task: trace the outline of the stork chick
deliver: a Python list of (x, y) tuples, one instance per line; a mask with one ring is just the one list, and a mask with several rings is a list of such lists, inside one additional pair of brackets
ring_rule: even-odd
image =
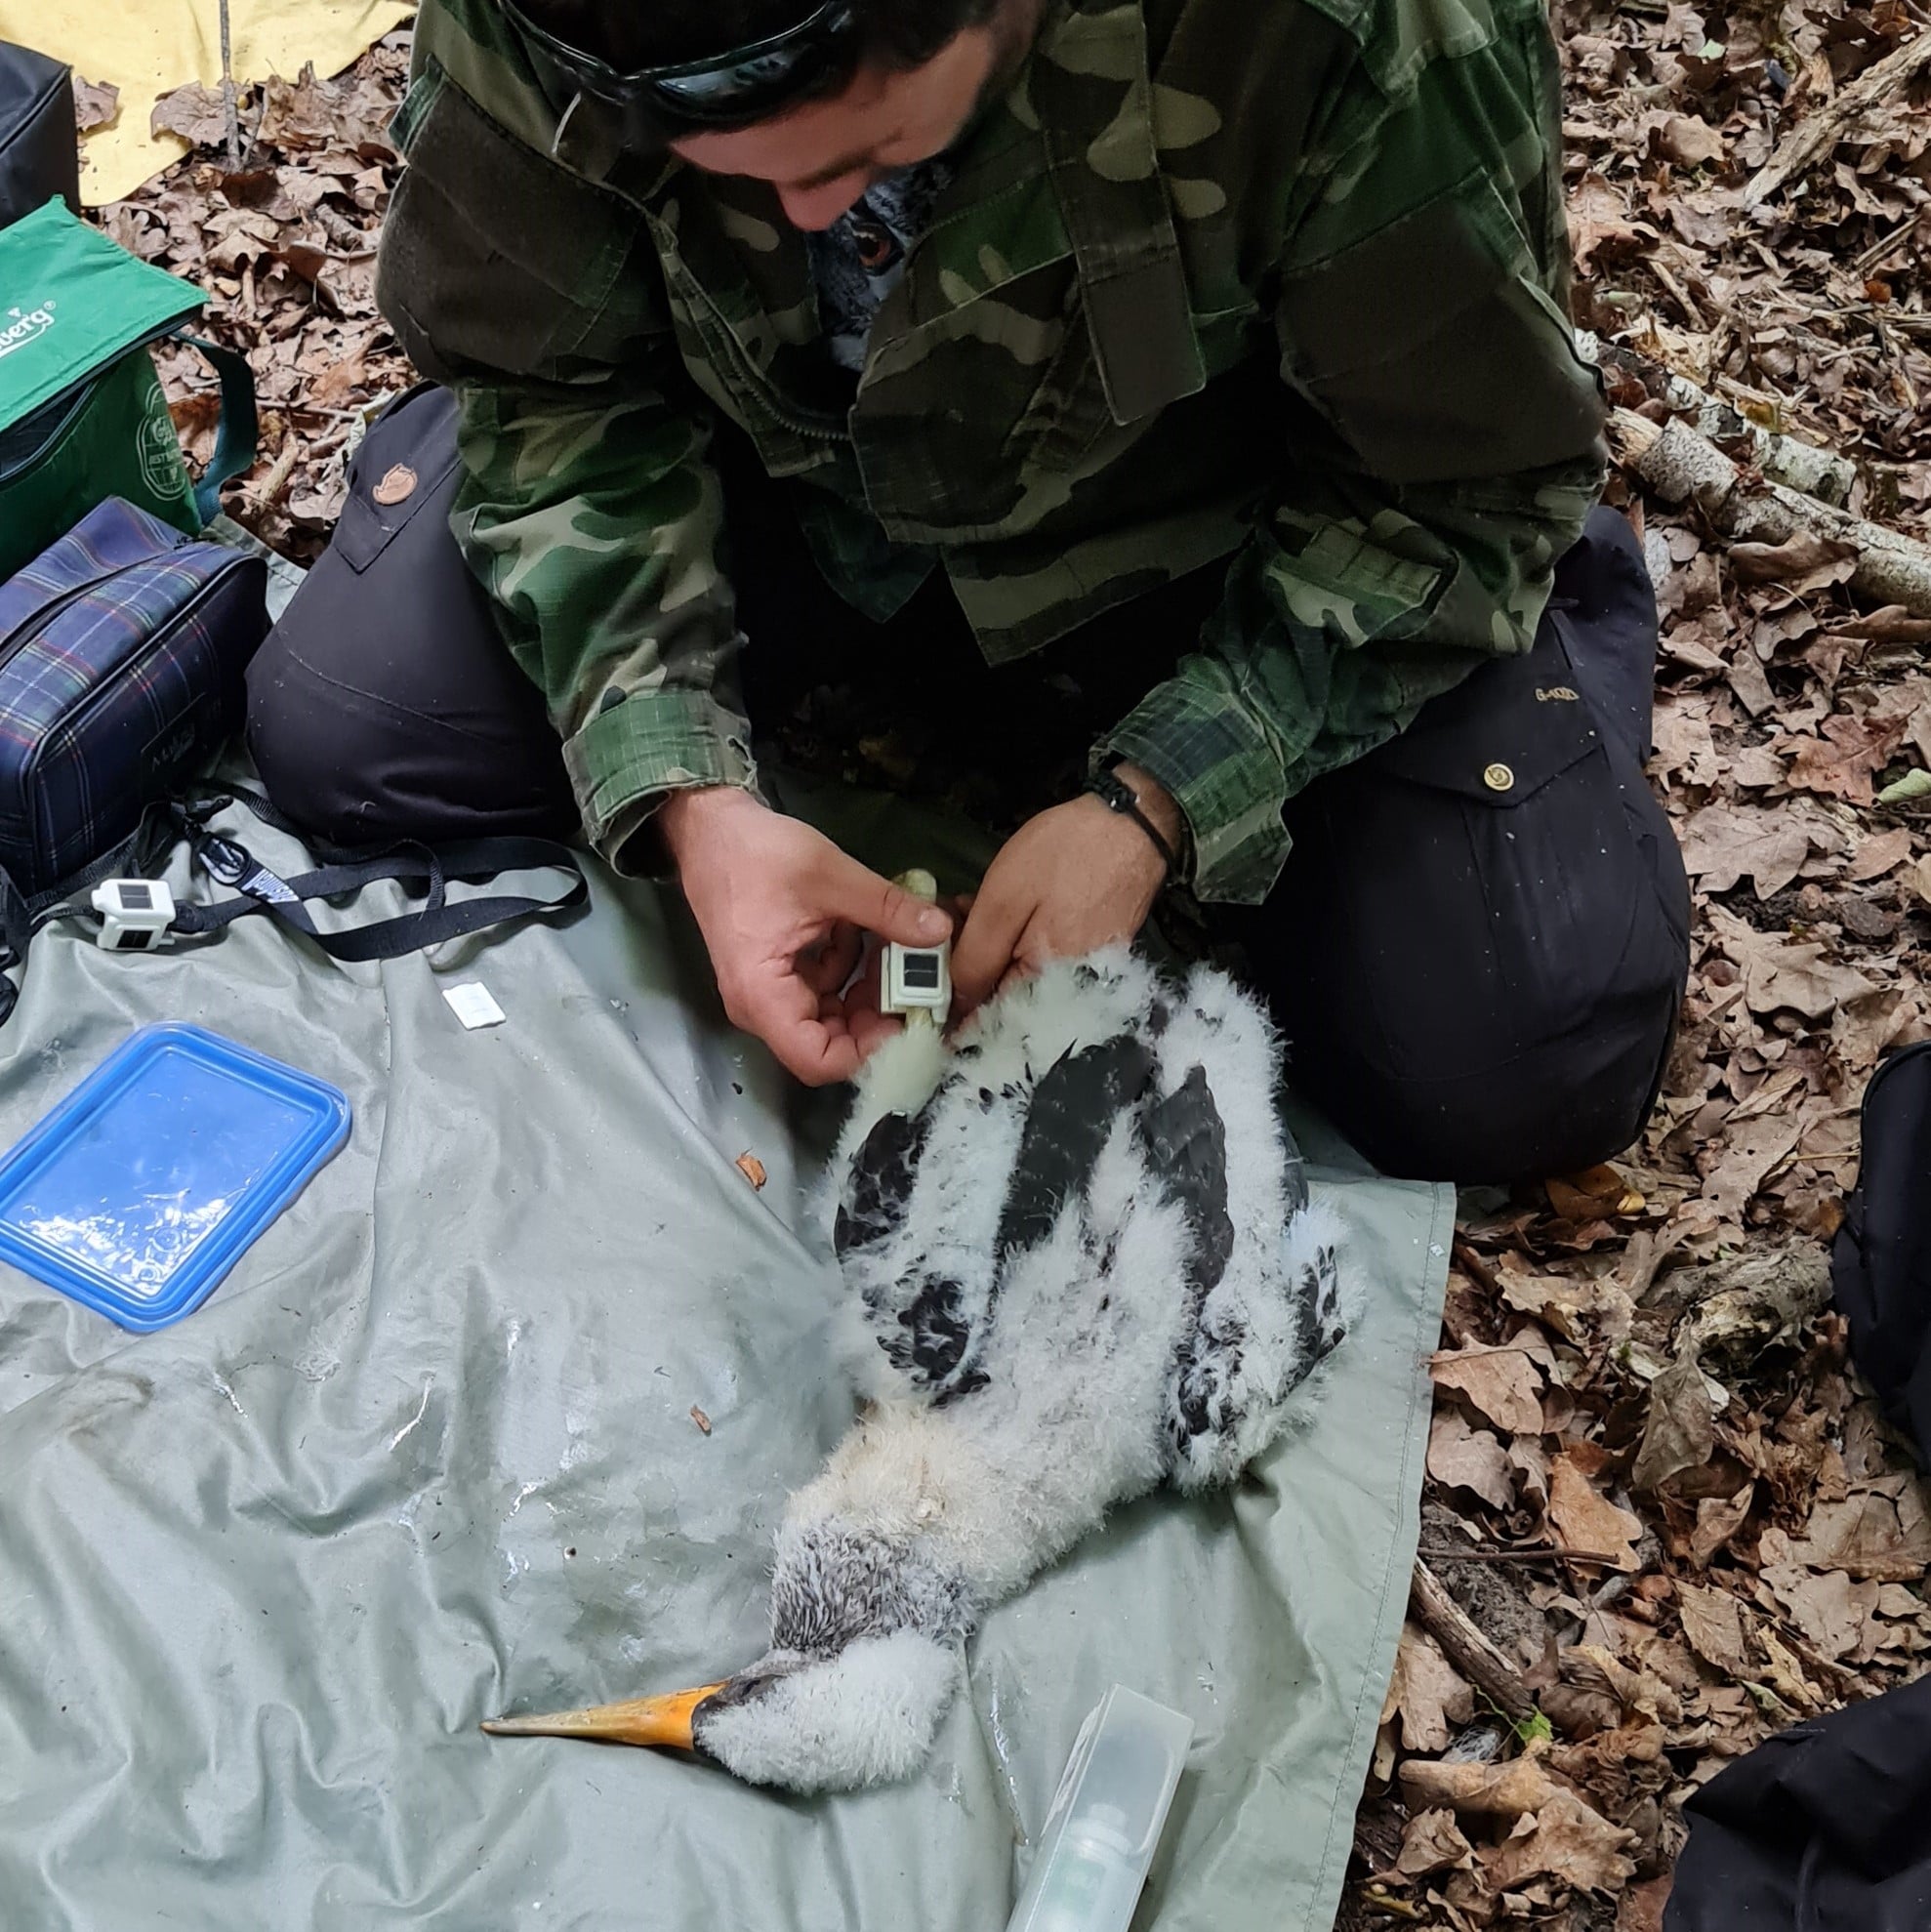
[(1262, 1009), (1223, 975), (1203, 966), (1177, 987), (1124, 949), (1052, 966), (987, 1005), (951, 1048), (934, 1030), (907, 1030), (868, 1063), (831, 1169), (832, 1238), (863, 1333), (868, 1408), (816, 1479), (790, 1500), (777, 1539), (769, 1654), (730, 1679), (675, 1696), (486, 1724), (492, 1732), (677, 1746), (711, 1758), (745, 1780), (806, 1791), (855, 1788), (909, 1777), (924, 1761), (962, 1677), (964, 1645), (979, 1619), (1099, 1524), (1109, 1509), (1168, 1481), (1188, 1494), (1229, 1481), (1279, 1433), (1287, 1397), (1345, 1334), (1331, 1215), (1309, 1204), (1300, 1159), (1277, 1115), (1280, 1046)]

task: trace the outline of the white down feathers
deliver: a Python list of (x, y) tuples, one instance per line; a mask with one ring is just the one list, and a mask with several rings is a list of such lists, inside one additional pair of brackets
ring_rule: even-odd
[(777, 1541), (770, 1654), (698, 1732), (704, 1747), (742, 1777), (802, 1790), (852, 1788), (908, 1776), (923, 1761), (958, 1685), (964, 1642), (981, 1615), (1099, 1525), (1109, 1509), (1169, 1480), (1188, 1492), (1232, 1479), (1280, 1430), (1287, 1397), (1343, 1334), (1331, 1213), (1308, 1206), (1300, 1165), (1275, 1110), (1280, 1048), (1264, 1013), (1221, 974), (1202, 967), (1177, 986), (1123, 949), (1051, 968), (988, 1005), (951, 1049), (933, 1031), (907, 1031), (868, 1063), (832, 1165), (825, 1213), (840, 1250), (869, 1407), (816, 1479), (790, 1499)]
[[(935, 1536), (949, 1545), (985, 1603), (1007, 1594), (1099, 1522), (1108, 1508), (1168, 1479), (1188, 1491), (1232, 1479), (1279, 1431), (1282, 1402), (1340, 1332), (1332, 1213), (1309, 1205), (1275, 1106), (1280, 1048), (1262, 1009), (1221, 973), (1199, 967), (1178, 987), (1124, 949), (1051, 967), (983, 1008), (952, 1053), (930, 1029), (901, 1035), (869, 1062), (831, 1169), (841, 1189), (873, 1129), (886, 1114), (931, 1113), (900, 1220), (883, 1239), (844, 1254), (842, 1268), (868, 1331), (866, 1389), (880, 1408), (839, 1447), (822, 1477), (793, 1500), (796, 1520), (850, 1511), (894, 1535)], [(1066, 1202), (1046, 1241), (1000, 1260), (997, 1234), (1036, 1083), (1064, 1055), (1125, 1035), (1145, 1042), (1154, 1054), (1153, 1090), (1166, 1097), (1200, 1068), (1223, 1125), (1230, 1243), (1223, 1272), (1196, 1308), (1183, 1281), (1193, 1241), (1185, 1212), (1153, 1170), (1130, 1110), (1113, 1120), (1089, 1183)], [(935, 1403), (935, 1390), (890, 1359), (920, 1284), (936, 1277), (958, 1284), (958, 1312), (981, 1384)], [(1183, 1365), (1212, 1423), (1186, 1433), (1179, 1416)]]

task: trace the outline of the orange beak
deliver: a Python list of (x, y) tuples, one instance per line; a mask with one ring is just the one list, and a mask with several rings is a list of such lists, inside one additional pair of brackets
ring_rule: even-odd
[(697, 1707), (723, 1685), (715, 1684), (663, 1696), (547, 1714), (487, 1720), (479, 1728), (492, 1735), (560, 1737), (637, 1746), (694, 1749), (693, 1719)]

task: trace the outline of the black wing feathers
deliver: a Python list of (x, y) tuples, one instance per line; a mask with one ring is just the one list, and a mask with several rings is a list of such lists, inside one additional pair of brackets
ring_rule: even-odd
[(1145, 1093), (1154, 1073), (1155, 1057), (1142, 1041), (1124, 1035), (1062, 1055), (1037, 1082), (1027, 1114), (1018, 1151), (1008, 1181), (996, 1238), (996, 1258), (1002, 1266), (1007, 1257), (1047, 1240), (1068, 1201), (1087, 1186), (1117, 1119)]

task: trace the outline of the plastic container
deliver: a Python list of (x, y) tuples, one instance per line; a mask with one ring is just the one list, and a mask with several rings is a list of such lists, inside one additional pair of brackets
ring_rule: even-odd
[(1117, 1684), (1084, 1724), (1048, 1813), (1033, 1870), (1008, 1924), (1007, 1932), (1128, 1932), (1182, 1770), (1194, 1728), (1189, 1718)]
[(162, 1024), (136, 1033), (0, 1160), (0, 1258), (134, 1332), (158, 1330), (195, 1309), (348, 1137), (350, 1115), (346, 1096), (327, 1084), (192, 1025)]

